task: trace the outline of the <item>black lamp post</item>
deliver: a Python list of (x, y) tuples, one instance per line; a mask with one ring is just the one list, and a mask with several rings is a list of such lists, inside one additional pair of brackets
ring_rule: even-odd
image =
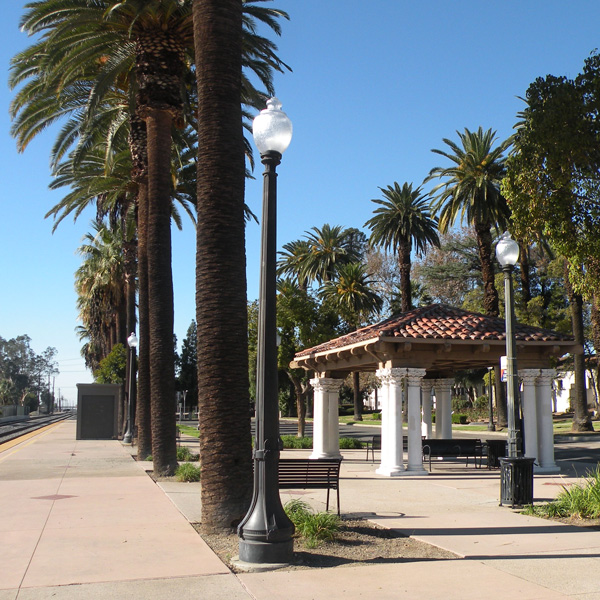
[(135, 356), (136, 348), (138, 344), (138, 340), (134, 332), (132, 332), (127, 340), (128, 345), (130, 350), (129, 361), (128, 388), (127, 419), (127, 425), (123, 440), (124, 443), (132, 443), (133, 433), (133, 397), (135, 381)]
[(492, 367), (488, 367), (488, 380), (489, 402), (489, 414), (488, 431), (495, 431), (495, 427), (493, 413), (493, 397), (492, 392), (493, 388), (492, 383)]
[(507, 358), (507, 384), (508, 440), (507, 457), (499, 459), (501, 468), (501, 495), (500, 504), (506, 504), (522, 506), (533, 503), (533, 470), (534, 458), (524, 458), (520, 422), (518, 373), (516, 364), (514, 300), (513, 289), (512, 273), (519, 256), (519, 246), (506, 232), (496, 246), (496, 255), (504, 273), (505, 291), (506, 354)]
[(496, 256), (503, 270), (505, 286), (505, 313), (506, 335), (507, 377), (507, 392), (508, 448), (507, 457), (516, 457), (521, 455), (522, 447), (520, 436), (519, 415), (518, 375), (516, 365), (515, 339), (514, 328), (514, 302), (512, 272), (519, 256), (519, 246), (506, 232), (496, 246)]
[(239, 559), (244, 562), (258, 564), (273, 564), (288, 563), (292, 559), (294, 526), (286, 514), (280, 500), (278, 484), (278, 467), (280, 451), (277, 367), (276, 294), (276, 168), (292, 138), (292, 124), (286, 114), (281, 111), (281, 104), (276, 97), (267, 101), (267, 107), (253, 121), (253, 136), (265, 168), (264, 174), (259, 303), (257, 372), (256, 395), (256, 432), (254, 455), (254, 485), (252, 502), (248, 512), (238, 527), (239, 545)]

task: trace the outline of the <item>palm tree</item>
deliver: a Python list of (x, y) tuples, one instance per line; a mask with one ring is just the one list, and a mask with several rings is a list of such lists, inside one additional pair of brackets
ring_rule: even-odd
[(92, 222), (93, 232), (84, 236), (82, 245), (78, 249), (78, 253), (85, 259), (75, 273), (75, 288), (78, 296), (77, 303), (80, 318), (91, 342), (99, 351), (96, 358), (98, 362), (109, 354), (113, 346), (126, 336), (125, 324), (126, 301), (123, 272), (124, 272), (124, 263), (122, 251), (122, 228), (118, 225), (111, 227), (100, 221)]
[[(331, 305), (348, 324), (351, 330), (357, 329), (375, 314), (380, 311), (383, 305), (383, 300), (372, 288), (372, 282), (369, 278), (365, 265), (358, 263), (351, 263), (339, 267), (334, 281), (328, 281), (322, 287), (319, 293), (322, 298)], [(354, 409), (354, 420), (362, 420), (362, 402), (360, 396), (360, 390), (359, 371), (353, 371)]]
[(241, 112), (243, 32), (243, 0), (194, 0), (194, 32), (198, 96), (198, 165), (197, 186), (198, 212), (196, 282), (196, 316), (198, 344), (198, 395), (200, 420), (200, 450), (203, 473), (201, 496), (204, 527), (229, 529), (241, 519), (247, 511), (252, 493), (251, 442), (249, 404), (244, 203), (245, 151)]
[(450, 148), (450, 152), (435, 149), (431, 150), (455, 163), (449, 167), (434, 167), (425, 180), (440, 179), (444, 180), (433, 188), (432, 194), (436, 196), (431, 209), (439, 214), (439, 229), (444, 234), (457, 220), (473, 225), (476, 233), (484, 287), (484, 310), (487, 315), (494, 316), (499, 315), (498, 296), (494, 282), (494, 268), (492, 258), (492, 229), (499, 232), (507, 227), (510, 216), (510, 210), (505, 199), (500, 191), (500, 183), (505, 173), (505, 159), (503, 155), (513, 141), (509, 138), (494, 148), (496, 133), (490, 129), (484, 132), (480, 126), (476, 132), (472, 132), (465, 128), (464, 133), (457, 132), (461, 146), (448, 139), (442, 139)]
[(309, 247), (307, 253), (302, 261), (302, 265), (298, 277), (309, 283), (316, 281), (320, 283), (329, 281), (334, 278), (337, 269), (346, 264), (357, 262), (360, 258), (355, 242), (354, 230), (344, 229), (340, 226), (332, 226), (325, 224), (322, 228), (314, 227), (307, 233), (306, 238)]
[(368, 242), (373, 246), (380, 247), (387, 251), (391, 249), (398, 257), (400, 272), (401, 309), (403, 313), (412, 309), (411, 283), (410, 279), (411, 263), (411, 252), (414, 245), (418, 254), (422, 254), (428, 245), (439, 247), (440, 242), (437, 231), (437, 220), (431, 217), (429, 210), (429, 196), (422, 193), (421, 188), (412, 189), (412, 184), (404, 183), (401, 188), (396, 181), (392, 187), (380, 188), (386, 200), (375, 199), (371, 201), (381, 206), (374, 211), (374, 216), (364, 225), (372, 231)]
[[(471, 132), (466, 127), (464, 133), (457, 132), (462, 147), (450, 140), (442, 139), (452, 151), (431, 150), (449, 159), (455, 165), (448, 167), (437, 167), (431, 170), (426, 182), (435, 178), (446, 179), (432, 189), (432, 195), (438, 193), (432, 209), (439, 213), (439, 227), (441, 232), (446, 232), (456, 220), (473, 225), (476, 235), (484, 289), (484, 310), (487, 315), (498, 316), (499, 306), (492, 255), (492, 230), (499, 232), (507, 228), (511, 210), (500, 190), (500, 183), (505, 173), (505, 159), (503, 154), (512, 143), (511, 137), (494, 148), (496, 133), (490, 129), (485, 132), (480, 126), (476, 132)], [(504, 424), (506, 414), (504, 388), (500, 376), (500, 368), (495, 368), (495, 386), (500, 425)]]
[(281, 257), (278, 261), (277, 270), (277, 276), (292, 277), (296, 282), (298, 286), (301, 290), (306, 291), (308, 287), (308, 283), (303, 273), (303, 264), (310, 251), (310, 246), (308, 240), (296, 240), (283, 245), (283, 250), (278, 253)]

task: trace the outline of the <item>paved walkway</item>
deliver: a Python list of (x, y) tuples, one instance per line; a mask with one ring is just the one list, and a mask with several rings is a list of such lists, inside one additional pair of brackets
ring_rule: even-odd
[[(233, 574), (222, 564), (189, 524), (200, 519), (199, 484), (154, 483), (143, 470), (146, 465), (133, 461), (128, 448), (115, 441), (75, 441), (75, 421), (57, 425), (17, 445), (0, 447), (0, 600), (75, 599), (154, 599), (303, 600), (371, 598), (382, 599), (482, 599), (556, 600), (561, 599), (600, 600), (600, 532), (571, 527), (520, 515), (508, 508), (498, 506), (499, 473), (452, 463), (437, 464), (430, 476), (383, 478), (374, 473), (376, 465), (365, 461), (363, 451), (345, 451), (341, 492), (342, 513), (360, 515), (456, 553), (464, 560), (440, 561), (412, 561), (341, 568)], [(535, 477), (535, 500), (552, 498), (570, 480), (561, 476)], [(317, 491), (302, 496), (317, 508), (324, 507), (324, 493)]]

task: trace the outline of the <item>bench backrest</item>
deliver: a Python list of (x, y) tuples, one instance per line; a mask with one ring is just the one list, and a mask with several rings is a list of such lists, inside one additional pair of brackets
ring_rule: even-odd
[(283, 489), (296, 487), (311, 488), (321, 488), (337, 489), (339, 482), (339, 476), (341, 459), (280, 459), (279, 464), (279, 488)]
[(444, 439), (433, 438), (422, 440), (422, 446), (425, 453), (433, 455), (440, 453), (448, 455), (453, 454), (459, 456), (468, 454), (472, 456), (476, 453), (481, 453), (481, 440), (477, 439)]

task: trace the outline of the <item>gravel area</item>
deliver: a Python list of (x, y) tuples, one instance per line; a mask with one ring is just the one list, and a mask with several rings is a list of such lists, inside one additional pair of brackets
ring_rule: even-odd
[[(366, 520), (343, 520), (335, 542), (322, 542), (317, 548), (309, 548), (297, 537), (294, 542), (294, 562), (287, 569), (328, 568), (425, 560), (446, 560), (459, 558), (457, 555), (432, 545), (407, 537), (402, 536), (391, 530), (380, 527)], [(223, 562), (235, 572), (235, 568), (229, 561), (238, 554), (238, 538), (236, 533), (210, 535), (202, 533), (202, 537)], [(200, 529), (200, 524), (195, 524), (196, 531)]]

